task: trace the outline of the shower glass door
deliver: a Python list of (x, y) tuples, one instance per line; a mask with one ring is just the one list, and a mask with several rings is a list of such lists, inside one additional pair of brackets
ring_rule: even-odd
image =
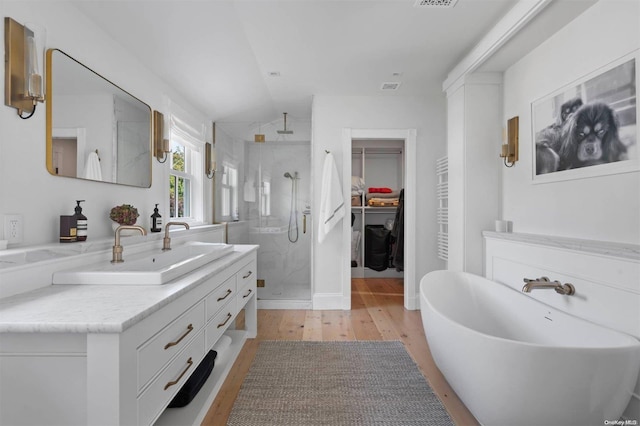
[(240, 190), (243, 199), (248, 225), (248, 231), (245, 236), (247, 244), (259, 244), (258, 257), (258, 281), (264, 287), (258, 287), (258, 300), (272, 300), (311, 301), (311, 218), (310, 213), (311, 187), (310, 164), (310, 142), (268, 141), (264, 143), (245, 142), (245, 157), (244, 180)]

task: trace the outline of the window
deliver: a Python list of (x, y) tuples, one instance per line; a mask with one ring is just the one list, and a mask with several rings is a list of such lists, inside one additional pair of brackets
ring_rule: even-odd
[(262, 182), (261, 205), (261, 216), (271, 216), (271, 200), (270, 181), (266, 180)]
[(222, 217), (237, 220), (239, 216), (238, 207), (238, 172), (237, 167), (228, 163), (223, 164), (221, 184), (220, 188), (221, 190), (221, 213)]
[(171, 169), (169, 179), (170, 197), (170, 216), (173, 218), (188, 218), (192, 217), (191, 210), (191, 189), (194, 176), (190, 172), (192, 168), (192, 161), (193, 154), (189, 148), (174, 141), (171, 141)]
[(189, 222), (202, 222), (204, 218), (204, 200), (203, 161), (204, 131), (199, 131), (193, 126), (171, 114), (170, 125), (170, 142), (171, 148), (169, 172), (169, 215), (171, 219), (178, 219)]

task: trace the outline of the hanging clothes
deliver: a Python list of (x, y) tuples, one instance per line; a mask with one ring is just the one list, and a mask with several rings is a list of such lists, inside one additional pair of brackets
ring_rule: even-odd
[(404, 267), (404, 189), (402, 189), (400, 193), (398, 206), (396, 212), (394, 224), (391, 235), (394, 239), (394, 243), (391, 254), (393, 259), (392, 264), (396, 269), (398, 271), (403, 271)]

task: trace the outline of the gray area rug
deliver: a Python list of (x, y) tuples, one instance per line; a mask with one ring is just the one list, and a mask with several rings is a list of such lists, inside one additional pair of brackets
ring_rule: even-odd
[(453, 425), (451, 419), (400, 341), (313, 342), (307, 341), (260, 341), (255, 359), (242, 385), (228, 421), (227, 426), (346, 425)]

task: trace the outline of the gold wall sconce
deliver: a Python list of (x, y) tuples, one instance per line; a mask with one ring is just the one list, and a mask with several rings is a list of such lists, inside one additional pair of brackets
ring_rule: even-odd
[(164, 163), (167, 161), (168, 155), (170, 151), (169, 143), (168, 139), (164, 138), (164, 118), (163, 114), (158, 111), (153, 111), (153, 135), (154, 155), (159, 163)]
[(205, 145), (205, 174), (207, 178), (211, 179), (215, 176), (216, 162), (215, 144), (216, 140), (216, 128), (215, 121), (212, 125), (212, 136), (213, 144), (207, 142)]
[(517, 116), (508, 120), (507, 125), (507, 143), (502, 145), (500, 157), (504, 159), (504, 165), (507, 167), (513, 167), (519, 158), (518, 154), (519, 138), (519, 117)]
[[(4, 20), (5, 32), (5, 105), (15, 108), (21, 119), (28, 119), (34, 115), (37, 103), (45, 101), (43, 79), (38, 60), (38, 47), (44, 48), (45, 30), (32, 25), (23, 25), (6, 16)], [(23, 113), (29, 114), (24, 117)]]
[(215, 149), (212, 144), (207, 142), (205, 145), (205, 173), (208, 179), (212, 179), (215, 175), (216, 162), (215, 155)]

